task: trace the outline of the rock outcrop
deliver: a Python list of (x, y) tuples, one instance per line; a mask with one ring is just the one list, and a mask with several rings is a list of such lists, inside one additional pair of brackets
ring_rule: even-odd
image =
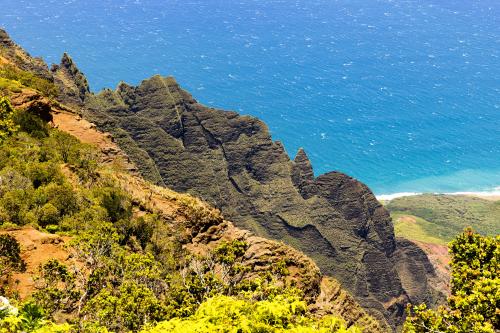
[(88, 81), (76, 66), (71, 58), (68, 54), (64, 53), (60, 65), (52, 65), (51, 71), (53, 74), (55, 83), (56, 83), (60, 90), (61, 94), (60, 94), (62, 101), (71, 104), (82, 105), (86, 97), (90, 92)]
[(5, 30), (0, 29), (0, 47), (1, 51), (0, 56), (1, 57), (8, 59), (11, 64), (21, 69), (37, 75), (38, 76), (53, 82), (53, 78), (51, 74), (47, 65), (42, 58), (37, 57), (33, 57), (29, 54), (23, 49), (12, 41), (12, 40)]

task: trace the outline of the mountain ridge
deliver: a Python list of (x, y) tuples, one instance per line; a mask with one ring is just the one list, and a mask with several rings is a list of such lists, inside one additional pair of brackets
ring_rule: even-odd
[[(376, 320), (369, 316), (341, 286), (336, 280), (322, 275), (313, 261), (302, 253), (284, 244), (259, 237), (248, 231), (236, 228), (230, 221), (225, 220), (219, 211), (196, 198), (154, 185), (142, 179), (133, 164), (114, 142), (112, 136), (99, 130), (91, 123), (82, 118), (77, 110), (46, 98), (35, 90), (25, 86), (21, 91), (8, 91), (7, 95), (15, 108), (21, 112), (36, 115), (40, 109), (44, 110), (44, 117), (52, 125), (50, 131), (60, 131), (70, 134), (81, 143), (92, 145), (96, 150), (98, 163), (96, 181), (112, 181), (131, 198), (131, 213), (136, 219), (147, 215), (156, 217), (161, 224), (153, 228), (158, 246), (172, 238), (195, 258), (206, 258), (223, 245), (236, 243), (245, 244), (245, 250), (236, 257), (242, 273), (238, 280), (254, 283), (267, 274), (278, 274), (277, 287), (293, 286), (301, 290), (311, 315), (319, 320), (325, 316), (334, 315), (340, 317), (348, 327), (362, 327), (367, 333), (381, 333), (387, 331)], [(57, 262), (76, 272), (88, 263), (80, 261), (72, 242), (77, 235), (70, 233), (62, 236), (49, 234), (38, 225), (22, 226), (11, 224), (0, 227), (0, 236), (12, 236), (21, 247), (20, 256), (26, 263), (25, 271), (14, 272), (12, 276), (2, 276), (0, 288), (7, 286), (8, 293), (18, 294), (22, 301), (27, 299), (38, 291), (41, 266), (49, 262)], [(78, 168), (68, 163), (57, 165), (65, 182), (77, 189), (84, 187), (78, 174)], [(75, 313), (62, 310), (53, 315), (55, 322), (62, 323), (77, 317)], [(64, 150), (71, 143), (60, 142)], [(22, 134), (21, 141), (29, 136), (27, 132)], [(143, 251), (135, 249), (137, 255)], [(133, 241), (127, 246), (135, 246)], [(1, 224), (5, 223), (3, 214)]]
[[(250, 230), (258, 235), (285, 242), (312, 257), (324, 273), (336, 277), (373, 316), (395, 328), (401, 325), (405, 306), (408, 301), (435, 303), (439, 297), (429, 284), (435, 273), (429, 267), (425, 255), (404, 255), (415, 253), (415, 245), (407, 244), (403, 246), (395, 239), (392, 222), (388, 213), (365, 185), (342, 173), (334, 172), (314, 177), (311, 164), (303, 150), (299, 151), (294, 160), (290, 160), (281, 143), (272, 140), (266, 125), (256, 118), (206, 107), (198, 103), (171, 78), (153, 77), (134, 87), (121, 83), (115, 91), (107, 90), (92, 95), (85, 78), (68, 55), (64, 55), (60, 65), (54, 66), (49, 70), (47, 66), (24, 64), (42, 77), (50, 77), (60, 90), (59, 99), (80, 109), (84, 117), (95, 123), (103, 131), (112, 133), (115, 141), (133, 161), (141, 174), (154, 183), (168, 186), (177, 191), (191, 193), (216, 206), (239, 227)], [(21, 62), (29, 56), (0, 33), (0, 43), (8, 46), (8, 52), (21, 55)], [(414, 273), (421, 277), (417, 291), (404, 289), (402, 280)]]
[[(139, 149), (146, 151), (166, 185), (179, 191), (194, 194), (213, 204), (240, 227), (251, 230), (267, 238), (281, 240), (299, 249), (315, 260), (325, 274), (336, 276), (357, 298), (359, 302), (382, 320), (388, 320), (393, 327), (399, 326), (405, 306), (409, 299), (434, 303), (435, 292), (424, 282), (426, 292), (409, 296), (403, 288), (399, 276), (392, 263), (397, 246), (389, 215), (366, 186), (342, 173), (332, 172), (312, 179), (310, 169), (302, 167), (310, 164), (304, 151), (297, 157), (298, 165), (291, 161), (280, 142), (273, 141), (265, 124), (254, 118), (201, 106), (171, 78), (155, 76), (136, 87), (121, 84), (116, 91), (106, 90), (96, 95), (88, 96), (85, 103), (86, 117), (103, 129), (110, 132), (125, 131)], [(411, 265), (415, 267), (423, 268), (424, 264)], [(425, 255), (417, 260), (426, 260)], [(379, 280), (387, 281), (382, 285)]]

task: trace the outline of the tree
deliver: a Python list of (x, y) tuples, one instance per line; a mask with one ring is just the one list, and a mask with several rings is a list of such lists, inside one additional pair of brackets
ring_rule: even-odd
[(5, 97), (0, 97), (0, 142), (10, 136), (17, 131), (18, 127), (14, 121), (14, 110), (9, 100)]
[(53, 315), (55, 312), (60, 311), (70, 312), (75, 309), (78, 300), (80, 296), (80, 291), (76, 288), (75, 277), (73, 273), (69, 271), (67, 267), (56, 259), (52, 259), (40, 266), (40, 275), (36, 279), (36, 286), (37, 290), (33, 295), (37, 305), (41, 306), (49, 315)]
[(500, 329), (500, 236), (492, 237), (483, 237), (468, 228), (453, 241), (449, 245), (452, 256), (451, 267), (452, 271), (451, 286), (451, 294), (446, 307), (442, 306), (436, 310), (428, 310), (425, 305), (416, 306), (411, 309), (404, 328), (404, 333), (463, 333), (467, 332), (482, 333), (495, 333)]
[[(26, 264), (21, 257), (21, 253), (20, 246), (16, 239), (10, 235), (0, 235), (0, 277), (7, 281), (0, 281), (1, 283), (6, 282), (7, 283), (12, 272), (17, 271), (24, 271), (26, 268)], [(1, 291), (1, 284), (0, 289)]]

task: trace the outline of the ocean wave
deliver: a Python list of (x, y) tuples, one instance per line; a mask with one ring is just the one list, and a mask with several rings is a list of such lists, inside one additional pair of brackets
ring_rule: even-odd
[(447, 192), (441, 192), (443, 193), (435, 192), (429, 192), (425, 193), (421, 192), (401, 192), (390, 194), (375, 195), (378, 200), (389, 201), (398, 198), (402, 197), (420, 195), (424, 194), (449, 195), (461, 195), (481, 197), (500, 197), (500, 185), (490, 190), (480, 191), (469, 191)]
[(386, 194), (380, 195), (376, 195), (376, 197), (378, 200), (382, 200), (387, 201), (392, 200), (396, 198), (402, 197), (420, 195), (424, 193), (412, 192), (399, 192), (401, 193)]

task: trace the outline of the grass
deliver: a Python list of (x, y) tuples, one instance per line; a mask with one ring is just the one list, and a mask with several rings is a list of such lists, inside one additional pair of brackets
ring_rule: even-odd
[(429, 243), (445, 245), (448, 242), (442, 236), (438, 235), (432, 235), (425, 231), (432, 228), (432, 223), (421, 218), (416, 216), (395, 212), (397, 213), (391, 213), (394, 223), (394, 227), (396, 235), (408, 239)]
[(466, 227), (471, 226), (478, 232), (484, 235), (494, 236), (500, 233), (500, 201), (490, 201), (478, 198), (464, 196), (436, 195), (426, 194), (416, 196), (402, 197), (390, 201), (386, 206), (394, 220), (396, 235), (410, 239), (439, 244), (446, 243), (450, 241)]

